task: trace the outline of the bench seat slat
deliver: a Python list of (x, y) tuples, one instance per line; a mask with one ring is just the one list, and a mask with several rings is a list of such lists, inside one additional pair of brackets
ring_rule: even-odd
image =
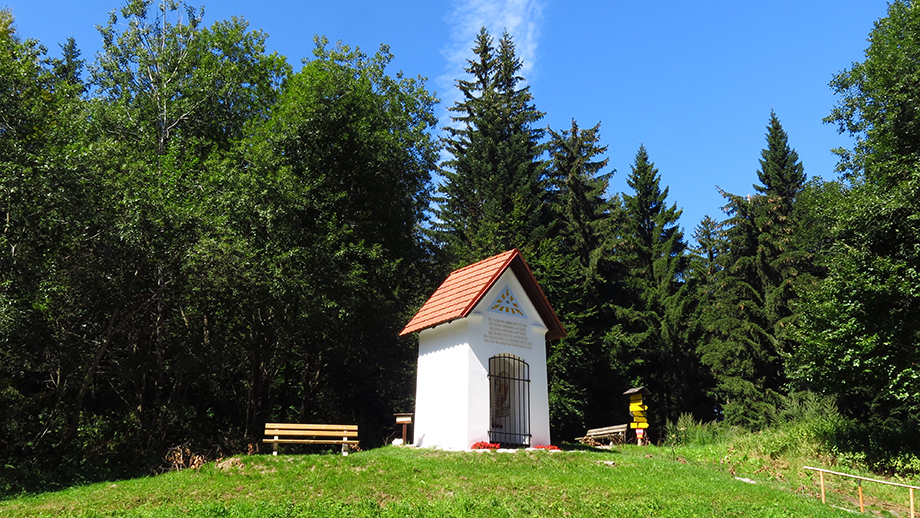
[(328, 437), (358, 437), (357, 431), (345, 431), (341, 430), (337, 431), (333, 430), (321, 430), (317, 431), (305, 430), (295, 430), (273, 429), (266, 428), (265, 433), (266, 436), (305, 436)]
[(355, 445), (359, 444), (359, 440), (322, 440), (300, 439), (282, 439), (266, 439), (262, 441), (265, 443), (275, 443), (284, 444), (288, 443), (293, 444), (342, 444)]
[(612, 426), (587, 430), (585, 436), (576, 438), (577, 441), (583, 442), (589, 439), (612, 439), (624, 440), (629, 426), (628, 424), (621, 424)]

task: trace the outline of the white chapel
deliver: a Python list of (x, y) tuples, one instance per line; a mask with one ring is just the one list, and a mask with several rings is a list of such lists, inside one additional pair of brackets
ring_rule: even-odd
[(546, 363), (546, 340), (565, 337), (565, 331), (521, 253), (516, 248), (452, 272), (401, 332), (401, 336), (419, 331), (419, 348), (414, 429), (414, 442), (416, 446), (458, 450), (467, 449), (477, 442), (497, 443), (505, 447), (526, 447), (550, 444), (548, 390)]

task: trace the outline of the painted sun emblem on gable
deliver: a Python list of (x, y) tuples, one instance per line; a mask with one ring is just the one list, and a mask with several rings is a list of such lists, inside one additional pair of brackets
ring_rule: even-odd
[(508, 287), (506, 287), (491, 306), (489, 310), (501, 313), (526, 317), (518, 303)]

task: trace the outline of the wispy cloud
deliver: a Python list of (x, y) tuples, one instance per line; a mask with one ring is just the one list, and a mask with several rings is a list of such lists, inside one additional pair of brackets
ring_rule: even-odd
[(447, 61), (445, 73), (436, 80), (441, 102), (441, 126), (448, 124), (447, 108), (460, 99), (460, 95), (455, 86), (455, 81), (465, 76), (464, 69), (472, 56), (471, 49), (480, 28), (485, 27), (497, 40), (506, 29), (510, 33), (515, 43), (517, 56), (523, 61), (522, 75), (526, 78), (532, 77), (536, 70), (538, 42), (542, 23), (542, 15), (544, 0), (456, 0), (453, 4), (453, 10), (447, 17), (451, 30), (451, 44), (441, 50)]

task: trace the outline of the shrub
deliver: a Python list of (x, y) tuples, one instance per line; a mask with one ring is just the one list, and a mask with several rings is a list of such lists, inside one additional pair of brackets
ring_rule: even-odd
[(716, 421), (705, 423), (701, 421), (696, 421), (691, 414), (685, 413), (679, 416), (677, 423), (668, 422), (666, 426), (666, 440), (669, 445), (708, 445), (723, 442), (729, 438), (741, 433), (741, 429)]

